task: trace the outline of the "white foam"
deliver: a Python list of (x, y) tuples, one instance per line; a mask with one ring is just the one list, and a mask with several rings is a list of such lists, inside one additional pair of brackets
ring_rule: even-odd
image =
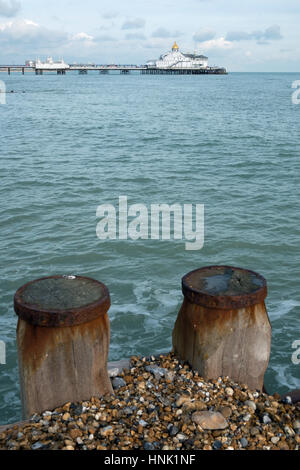
[(281, 388), (283, 386), (290, 390), (299, 389), (300, 387), (300, 379), (298, 379), (294, 376), (291, 373), (289, 366), (285, 366), (283, 364), (279, 365), (271, 365), (273, 366), (271, 368), (275, 371), (276, 375), (276, 381)]
[(289, 313), (296, 307), (300, 307), (300, 302), (297, 301), (292, 299), (287, 299), (289, 300), (284, 300), (280, 302), (278, 306), (273, 310), (272, 308), (270, 311), (270, 320), (273, 321), (277, 320), (281, 318)]

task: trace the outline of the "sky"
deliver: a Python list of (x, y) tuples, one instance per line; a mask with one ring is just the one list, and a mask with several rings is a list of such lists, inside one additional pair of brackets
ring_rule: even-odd
[(197, 52), (208, 56), (210, 65), (225, 66), (229, 71), (254, 72), (298, 72), (300, 68), (300, 0), (109, 0), (4, 0), (0, 0), (0, 64), (24, 64), (26, 60), (39, 58), (44, 59), (51, 55), (55, 59), (62, 58), (69, 63), (126, 64), (144, 64), (149, 60), (158, 59), (161, 54), (170, 50), (175, 40), (182, 52)]

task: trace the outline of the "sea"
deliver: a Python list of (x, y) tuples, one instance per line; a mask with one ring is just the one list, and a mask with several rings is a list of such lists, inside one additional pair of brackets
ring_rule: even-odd
[[(90, 73), (86, 75), (70, 72), (63, 77), (49, 73), (42, 76), (0, 73), (0, 79), (6, 87), (5, 104), (0, 104), (0, 341), (6, 345), (6, 364), (0, 364), (0, 425), (21, 420), (16, 335), (17, 317), (14, 312), (13, 299), (16, 290), (27, 282), (46, 276), (59, 274), (87, 276), (104, 282), (109, 289), (112, 303), (109, 313), (111, 332), (109, 360), (114, 361), (136, 355), (149, 355), (171, 351), (172, 330), (182, 302), (181, 279), (188, 272), (207, 265), (228, 265), (254, 270), (266, 278), (268, 285), (267, 309), (272, 327), (272, 343), (270, 361), (265, 377), (265, 386), (269, 393), (281, 393), (300, 387), (300, 247), (300, 105), (296, 104), (293, 82), (300, 79), (300, 73), (230, 73), (226, 75), (194, 75), (188, 76)], [(127, 197), (128, 205), (141, 204), (148, 208), (153, 204), (204, 204), (204, 246), (198, 250), (187, 250), (184, 240), (171, 239), (99, 239), (96, 233), (98, 205), (108, 204), (117, 208), (120, 196)]]

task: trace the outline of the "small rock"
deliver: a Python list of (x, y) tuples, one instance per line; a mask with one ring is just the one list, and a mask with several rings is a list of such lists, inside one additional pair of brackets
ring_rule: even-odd
[(112, 385), (114, 389), (118, 389), (122, 387), (126, 386), (126, 384), (125, 380), (119, 377), (114, 377), (112, 381)]
[(226, 395), (232, 397), (234, 393), (234, 390), (230, 387), (226, 387), (225, 389), (225, 393), (228, 394)]
[(243, 448), (246, 448), (248, 445), (248, 441), (247, 439), (243, 437), (243, 438), (240, 439), (240, 443)]
[(214, 441), (212, 446), (213, 450), (220, 450), (223, 446), (222, 442), (218, 440)]
[(251, 437), (252, 435), (253, 437), (259, 435), (260, 433), (260, 431), (258, 427), (252, 427), (250, 430)]
[(221, 415), (222, 414), (225, 418), (229, 418), (232, 414), (232, 410), (231, 407), (227, 406), (220, 408)]
[(44, 444), (41, 443), (41, 442), (37, 442), (31, 446), (31, 449), (35, 451), (36, 450), (40, 450), (44, 448)]
[(279, 441), (277, 445), (278, 446), (280, 450), (289, 450), (289, 447), (286, 441)]
[(251, 419), (251, 414), (248, 413), (244, 415), (242, 419), (243, 419), (244, 422), (249, 422)]
[(181, 433), (180, 433), (176, 435), (176, 439), (177, 438), (179, 442), (183, 442), (187, 440), (188, 438), (185, 434)]
[(147, 451), (151, 450), (154, 450), (154, 447), (152, 443), (148, 442), (144, 442), (143, 446), (144, 448), (144, 450), (149, 450)]
[(296, 431), (300, 430), (300, 420), (295, 420), (293, 423), (293, 429)]
[(108, 376), (111, 378), (115, 378), (119, 376), (120, 375), (120, 371), (119, 368), (115, 367), (115, 368), (108, 369)]
[(82, 437), (82, 433), (83, 435), (82, 430), (74, 428), (76, 429), (71, 429), (68, 433), (72, 439), (73, 440), (74, 440), (79, 437)]
[(284, 425), (284, 430), (286, 435), (291, 436), (293, 437), (295, 434), (294, 430), (289, 426), (287, 424), (285, 427)]
[(272, 420), (268, 414), (264, 414), (262, 417), (262, 422), (265, 424), (269, 424), (273, 421)]
[(143, 426), (141, 427), (146, 427), (148, 424), (146, 421), (142, 420), (139, 421), (139, 425)]
[(246, 400), (244, 403), (246, 406), (254, 411), (256, 411), (256, 405), (254, 401), (250, 400)]
[(169, 429), (169, 435), (172, 437), (176, 436), (178, 434), (179, 430), (177, 426), (173, 425), (171, 425)]
[(82, 414), (83, 410), (83, 408), (81, 404), (77, 405), (71, 404), (70, 408), (76, 416), (80, 416)]
[(163, 377), (168, 373), (167, 369), (158, 367), (159, 366), (155, 366), (149, 365), (151, 366), (146, 366), (145, 369), (148, 372), (152, 373), (155, 377), (158, 380)]
[(206, 411), (199, 411), (201, 412), (197, 412), (193, 413), (192, 417), (192, 421), (197, 424), (201, 426), (201, 428), (205, 429), (206, 430), (213, 430), (224, 429), (228, 427), (228, 423), (227, 421), (222, 414), (218, 412)]
[(280, 437), (277, 437), (275, 436), (271, 438), (271, 442), (275, 445), (280, 441)]
[(176, 405), (178, 408), (182, 406), (182, 405), (186, 403), (190, 403), (191, 402), (191, 398), (189, 396), (183, 395), (182, 397), (181, 395), (178, 399), (177, 398)]
[(104, 428), (100, 430), (100, 433), (102, 437), (106, 437), (110, 434), (112, 434), (113, 430), (112, 426), (108, 426), (104, 427)]
[(287, 404), (292, 404), (292, 398), (289, 396), (287, 396), (282, 399), (282, 403)]

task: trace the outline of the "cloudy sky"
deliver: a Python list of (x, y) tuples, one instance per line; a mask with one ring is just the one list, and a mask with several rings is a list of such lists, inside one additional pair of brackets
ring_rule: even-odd
[(300, 0), (109, 0), (4, 0), (0, 0), (0, 63), (22, 64), (26, 59), (45, 58), (50, 54), (56, 58), (63, 57), (68, 62), (83, 62), (133, 64), (142, 64), (151, 59), (156, 59), (161, 53), (169, 51), (175, 39), (183, 52), (201, 52), (208, 56), (210, 65), (226, 66), (230, 71), (300, 71)]

